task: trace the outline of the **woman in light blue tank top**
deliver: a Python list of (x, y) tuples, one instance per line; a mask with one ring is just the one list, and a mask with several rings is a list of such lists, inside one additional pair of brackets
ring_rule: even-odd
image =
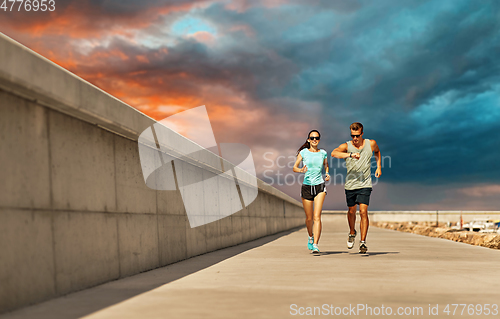
[[(297, 153), (297, 159), (293, 168), (293, 172), (305, 173), (304, 181), (301, 190), (301, 195), (304, 209), (306, 216), (306, 225), (308, 233), (308, 249), (315, 253), (320, 253), (317, 245), (321, 234), (321, 215), (323, 203), (326, 195), (326, 187), (324, 182), (330, 180), (328, 163), (326, 151), (318, 148), (320, 137), (320, 133), (316, 130), (312, 130), (308, 135), (306, 142), (300, 147)], [(323, 180), (322, 171), (324, 167), (326, 172), (325, 180)], [(304, 163), (303, 167), (299, 169), (300, 162)]]

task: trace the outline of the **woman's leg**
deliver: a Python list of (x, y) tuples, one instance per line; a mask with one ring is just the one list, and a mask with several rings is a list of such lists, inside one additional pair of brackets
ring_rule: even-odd
[(321, 221), (321, 215), (323, 204), (326, 194), (325, 192), (321, 192), (315, 197), (314, 202), (314, 212), (313, 216), (314, 222), (314, 244), (317, 244), (319, 240), (321, 233), (322, 228)]
[(302, 199), (303, 205), (306, 216), (306, 225), (309, 236), (312, 237), (313, 235), (313, 201), (307, 200), (303, 198)]

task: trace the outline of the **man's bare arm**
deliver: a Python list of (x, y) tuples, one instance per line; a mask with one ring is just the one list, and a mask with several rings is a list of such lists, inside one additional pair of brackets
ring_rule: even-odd
[[(347, 150), (348, 148), (347, 143), (344, 143), (332, 151), (331, 155), (332, 157), (342, 159), (351, 157), (351, 153), (348, 153)], [(358, 159), (359, 159), (359, 153), (352, 153), (352, 157)]]
[(376, 156), (377, 168), (375, 173), (375, 177), (379, 178), (382, 174), (381, 169), (381, 153), (379, 148), (378, 145), (375, 140), (370, 140), (372, 149), (374, 153), (375, 158)]

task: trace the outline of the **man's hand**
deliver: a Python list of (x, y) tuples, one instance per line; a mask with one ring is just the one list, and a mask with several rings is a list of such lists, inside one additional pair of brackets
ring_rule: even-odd
[(329, 181), (330, 179), (330, 175), (327, 173), (326, 172), (325, 181)]
[(358, 159), (359, 161), (360, 157), (360, 153), (352, 153), (351, 157), (355, 159)]
[(304, 173), (307, 172), (307, 167), (305, 165), (300, 169), (300, 173)]
[(375, 173), (375, 177), (378, 178), (382, 175), (381, 168), (377, 168), (376, 172)]

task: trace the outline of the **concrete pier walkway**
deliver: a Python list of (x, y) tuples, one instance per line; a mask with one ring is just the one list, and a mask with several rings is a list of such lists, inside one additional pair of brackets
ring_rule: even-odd
[[(371, 227), (368, 236), (369, 255), (357, 254), (359, 235), (354, 250), (346, 249), (347, 227), (344, 217), (324, 216), (322, 237), (319, 246), (321, 254), (312, 256), (306, 248), (306, 232), (305, 228), (259, 239), (255, 241), (206, 254), (158, 269), (75, 293), (0, 316), (1, 319), (28, 318), (87, 318), (91, 319), (120, 318), (278, 318), (308, 317), (316, 311), (316, 315), (349, 318), (381, 317), (456, 318), (500, 317), (500, 251), (444, 240)], [(469, 305), (473, 305), (475, 314), (466, 313), (471, 310)], [(495, 310), (493, 304), (497, 304), (497, 315), (493, 315)], [(483, 315), (488, 307), (490, 315)], [(455, 307), (451, 304), (466, 304), (462, 306)], [(450, 313), (446, 314), (446, 304)]]

